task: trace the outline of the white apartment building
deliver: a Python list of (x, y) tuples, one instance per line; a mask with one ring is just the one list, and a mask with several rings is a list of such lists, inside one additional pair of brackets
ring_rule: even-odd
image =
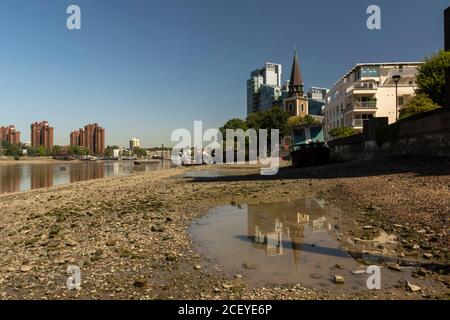
[(135, 148), (139, 148), (140, 146), (140, 140), (138, 138), (134, 138), (134, 137), (130, 139), (129, 144), (131, 150)]
[[(325, 118), (324, 122), (326, 136), (331, 129), (341, 127), (353, 127), (356, 131), (361, 132), (363, 128), (363, 123), (369, 119), (375, 117), (387, 117), (390, 124), (396, 122), (397, 117), (396, 110), (396, 95), (398, 98), (398, 111), (409, 101), (414, 94), (416, 87), (416, 79), (417, 69), (421, 62), (395, 62), (391, 63), (378, 63), (358, 64), (342, 77), (328, 93), (326, 97), (326, 102), (324, 112)], [(396, 94), (396, 84), (393, 77), (399, 75), (401, 76), (397, 86), (398, 94)]]

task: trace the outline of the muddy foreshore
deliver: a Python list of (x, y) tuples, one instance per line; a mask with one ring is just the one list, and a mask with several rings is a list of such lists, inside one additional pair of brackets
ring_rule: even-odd
[[(213, 178), (180, 178), (188, 169), (178, 169), (94, 180), (56, 187), (0, 196), (0, 299), (350, 299), (449, 299), (450, 160), (386, 159), (369, 162), (359, 162), (296, 170), (285, 168), (275, 177), (262, 177), (256, 173)], [(423, 268), (415, 277), (428, 278), (440, 284), (439, 289), (424, 287), (412, 293), (404, 283), (376, 292), (364, 291), (359, 295), (347, 296), (337, 290), (322, 291), (295, 285), (282, 285), (251, 288), (246, 285), (244, 278), (235, 278), (219, 273), (209, 266), (207, 259), (196, 252), (187, 230), (192, 220), (205, 214), (213, 207), (224, 204), (254, 203), (306, 197), (321, 198), (344, 209), (356, 210), (361, 213), (357, 222), (361, 227), (353, 230), (351, 236), (364, 239), (376, 236), (381, 230), (392, 232), (395, 227), (400, 236), (399, 255), (419, 260)], [(77, 265), (81, 268), (82, 290), (66, 290), (66, 270), (69, 265)], [(370, 232), (362, 227), (372, 225)]]

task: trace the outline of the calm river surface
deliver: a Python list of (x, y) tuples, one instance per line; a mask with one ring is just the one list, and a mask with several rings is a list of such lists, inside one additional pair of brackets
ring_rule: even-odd
[(125, 176), (137, 172), (153, 171), (157, 170), (166, 169), (171, 167), (171, 161), (167, 160), (163, 162), (136, 165), (131, 161), (96, 161), (57, 163), (35, 163), (0, 164), (0, 194), (24, 191), (33, 189), (50, 187), (80, 181), (103, 178), (113, 176)]

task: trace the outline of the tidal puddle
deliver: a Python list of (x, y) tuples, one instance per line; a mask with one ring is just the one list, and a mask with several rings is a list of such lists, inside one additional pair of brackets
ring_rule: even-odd
[[(348, 231), (353, 230), (356, 226), (351, 213), (345, 213), (338, 208), (328, 205), (323, 201), (308, 199), (275, 203), (248, 204), (240, 206), (223, 206), (212, 210), (205, 216), (193, 222), (190, 231), (198, 251), (207, 257), (211, 263), (211, 267), (232, 277), (236, 274), (242, 275), (243, 280), (251, 286), (260, 286), (282, 284), (300, 284), (319, 289), (329, 290), (368, 291), (366, 283), (370, 275), (365, 273), (368, 267), (359, 263), (353, 257), (368, 254), (376, 261), (388, 260), (397, 244), (395, 236), (384, 234), (369, 241), (357, 241), (348, 235)], [(399, 280), (410, 280), (412, 269), (397, 272), (382, 268), (382, 290), (397, 285)], [(344, 276), (345, 284), (335, 284), (332, 279), (336, 275)], [(395, 256), (390, 257), (395, 261)]]

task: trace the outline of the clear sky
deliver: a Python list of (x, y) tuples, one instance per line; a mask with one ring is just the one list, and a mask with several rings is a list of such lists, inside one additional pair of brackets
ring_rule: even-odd
[[(284, 64), (283, 80), (289, 77), (294, 47), (298, 49), (302, 71), (306, 87), (315, 86), (329, 87), (355, 63), (366, 62), (418, 61), (443, 47), (443, 9), (450, 5), (448, 0), (354, 0), (337, 1), (313, 0), (100, 0), (1, 0), (0, 8), (0, 125), (15, 124), (22, 133), (22, 141), (30, 140), (30, 123), (39, 120), (47, 120), (55, 127), (55, 144), (69, 144), (69, 132), (88, 123), (97, 122), (107, 130), (107, 144), (127, 145), (129, 138), (136, 135), (144, 146), (171, 145), (170, 134), (176, 128), (193, 129), (193, 120), (203, 120), (206, 127), (219, 127), (229, 118), (246, 116), (246, 84), (250, 71), (261, 66), (267, 61)], [(82, 30), (70, 32), (66, 27), (66, 8), (71, 4), (80, 5), (82, 13)], [(372, 32), (366, 28), (366, 9), (373, 3), (382, 8), (382, 30)]]

